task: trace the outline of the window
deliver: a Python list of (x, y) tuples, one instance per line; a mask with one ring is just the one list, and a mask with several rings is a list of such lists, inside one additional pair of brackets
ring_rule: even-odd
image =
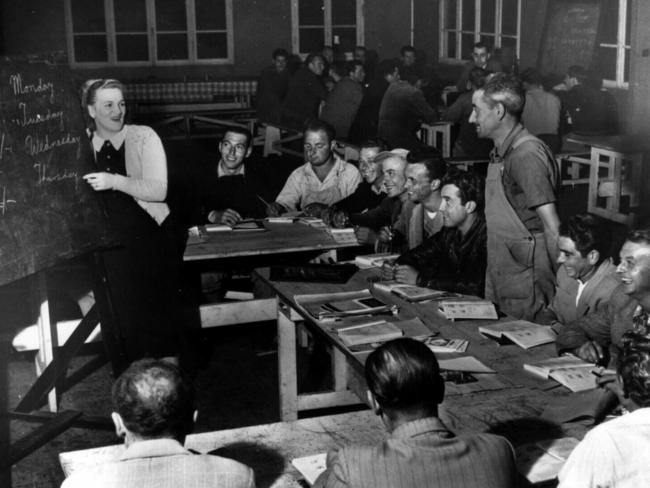
[(355, 45), (363, 45), (364, 41), (363, 22), (363, 0), (292, 0), (292, 44), (294, 52), (305, 54), (314, 51), (319, 51), (323, 45), (338, 46), (341, 52), (351, 52)]
[(593, 69), (603, 78), (605, 86), (609, 87), (628, 88), (630, 65), (630, 35), (631, 15), (628, 0), (603, 0), (601, 7), (600, 22), (597, 46), (595, 52)]
[(141, 66), (210, 63), (233, 63), (232, 0), (65, 0), (66, 21), (69, 59), (72, 65), (88, 67), (112, 65)]
[(500, 48), (509, 49), (513, 56), (519, 56), (520, 43), (519, 38), (520, 32), (521, 0), (440, 0), (440, 59), (448, 61), (459, 61), (470, 58), (473, 44), (482, 41), (494, 48)]

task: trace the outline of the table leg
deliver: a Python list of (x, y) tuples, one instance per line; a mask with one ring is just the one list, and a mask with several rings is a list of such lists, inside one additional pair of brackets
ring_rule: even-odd
[(286, 314), (290, 313), (290, 310), (283, 310), (279, 303), (278, 305), (277, 322), (278, 344), (278, 372), (280, 407), (280, 417), (282, 421), (297, 420), (298, 416), (297, 368), (296, 343), (296, 324)]

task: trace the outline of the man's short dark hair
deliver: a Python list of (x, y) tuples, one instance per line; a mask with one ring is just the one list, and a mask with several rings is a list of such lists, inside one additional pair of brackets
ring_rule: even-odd
[(504, 73), (497, 73), (487, 82), (483, 88), (485, 102), (492, 108), (498, 103), (502, 104), (507, 112), (518, 120), (521, 116), (524, 106), (525, 96), (521, 81), (515, 76)]
[(623, 389), (625, 396), (630, 398), (640, 407), (650, 407), (650, 337), (646, 331), (635, 331), (626, 331), (621, 341), (622, 348), (617, 367), (618, 372), (622, 380), (623, 385)]
[(386, 151), (388, 147), (387, 143), (381, 139), (377, 138), (378, 139), (367, 139), (362, 142), (359, 147), (360, 149), (369, 148), (379, 148), (379, 152)]
[(385, 60), (382, 60), (379, 64), (377, 68), (377, 73), (380, 77), (384, 77), (395, 72), (396, 69), (399, 69), (399, 62), (394, 59), (389, 59)]
[(166, 361), (153, 359), (143, 359), (134, 362), (119, 376), (112, 388), (112, 398), (114, 410), (121, 416), (126, 428), (133, 433), (145, 439), (168, 437), (180, 438), (190, 432), (194, 408), (192, 390), (189, 384), (183, 381), (180, 371), (176, 366)]
[(527, 83), (531, 85), (538, 86), (542, 86), (544, 81), (543, 77), (540, 71), (533, 67), (529, 67), (522, 72), (520, 76), (522, 82)]
[(415, 54), (416, 51), (414, 47), (410, 45), (406, 45), (401, 48), (400, 51), (401, 56), (404, 56), (407, 52), (411, 52)]
[(567, 69), (567, 73), (570, 78), (576, 78), (579, 83), (587, 83), (589, 78), (589, 74), (586, 68), (582, 66), (578, 65), (572, 65)]
[(230, 132), (231, 133), (240, 134), (246, 137), (246, 144), (247, 148), (251, 145), (252, 137), (252, 133), (247, 129), (242, 127), (238, 127), (232, 126), (233, 127), (228, 127), (224, 133), (224, 139), (226, 134), (226, 133)]
[(363, 63), (359, 60), (351, 60), (346, 63), (346, 69), (347, 75), (353, 74), (358, 66), (363, 67)]
[(630, 230), (626, 236), (626, 240), (634, 243), (640, 244), (644, 244), (650, 246), (650, 227), (646, 228)]
[(490, 53), (490, 47), (483, 41), (478, 41), (480, 42), (476, 42), (473, 46), (473, 49), (486, 49), (488, 53), (489, 51)]
[(438, 362), (433, 352), (421, 342), (408, 338), (402, 338), (387, 342), (375, 350), (368, 356), (365, 366), (365, 375), (368, 387), (383, 410), (428, 410), (434, 408), (442, 401), (444, 393), (444, 382), (440, 375)]
[(475, 67), (470, 70), (468, 77), (469, 81), (472, 86), (473, 90), (479, 89), (485, 86), (487, 79), (488, 75), (492, 72), (479, 67)]
[(569, 218), (565, 221), (561, 222), (559, 230), (559, 235), (563, 237), (567, 237), (575, 243), (576, 248), (584, 258), (591, 250), (597, 250), (600, 256), (597, 264), (608, 258), (611, 250), (611, 233), (608, 225), (604, 220), (589, 214), (577, 214)]
[(287, 50), (283, 48), (278, 48), (274, 50), (272, 54), (272, 58), (274, 59), (278, 57), (284, 57), (288, 59), (289, 58), (289, 54)]
[(409, 152), (407, 159), (410, 164), (423, 164), (425, 167), (429, 181), (437, 180), (442, 180), (447, 172), (448, 166), (445, 160), (435, 148), (425, 148)]
[(330, 143), (334, 140), (336, 136), (335, 129), (332, 125), (325, 121), (320, 119), (310, 119), (305, 125), (303, 131), (305, 135), (309, 132), (317, 132), (321, 131), (327, 134), (328, 141)]
[(484, 207), (484, 183), (483, 178), (475, 173), (461, 170), (456, 168), (450, 168), (447, 172), (441, 183), (441, 187), (450, 184), (455, 185), (458, 189), (460, 199), (462, 204), (472, 201), (476, 202), (477, 211), (481, 211)]
[(305, 60), (305, 66), (307, 66), (313, 62), (316, 58), (320, 58), (324, 64), (325, 60), (321, 52), (312, 52), (307, 55), (307, 56)]

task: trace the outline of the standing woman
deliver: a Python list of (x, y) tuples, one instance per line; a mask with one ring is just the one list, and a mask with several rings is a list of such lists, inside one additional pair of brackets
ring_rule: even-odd
[(176, 309), (178, 286), (179, 255), (170, 229), (170, 210), (165, 202), (168, 187), (166, 156), (160, 139), (151, 127), (125, 124), (126, 107), (123, 94), (123, 85), (115, 79), (89, 80), (85, 83), (82, 97), (92, 124), (90, 139), (94, 153), (97, 171), (83, 176), (87, 183), (100, 194), (111, 231), (121, 246), (107, 250), (103, 253), (109, 289), (118, 329), (122, 340), (121, 348), (127, 362), (144, 357), (159, 357), (178, 356), (179, 338)]

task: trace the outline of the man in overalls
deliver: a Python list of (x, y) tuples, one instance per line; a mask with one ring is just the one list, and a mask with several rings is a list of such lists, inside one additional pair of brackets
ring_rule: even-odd
[(520, 81), (512, 75), (497, 74), (482, 88), (473, 94), (473, 111), (469, 120), (476, 125), (478, 137), (493, 139), (495, 147), (491, 154), (485, 189), (486, 206), (485, 210), (488, 238), (488, 256), (485, 297), (497, 303), (501, 310), (516, 318), (532, 319), (536, 313), (548, 304), (554, 295), (554, 272), (552, 263), (555, 262), (559, 223), (556, 207), (557, 169), (553, 155), (544, 143), (529, 133), (519, 122), (524, 104), (524, 92)]

